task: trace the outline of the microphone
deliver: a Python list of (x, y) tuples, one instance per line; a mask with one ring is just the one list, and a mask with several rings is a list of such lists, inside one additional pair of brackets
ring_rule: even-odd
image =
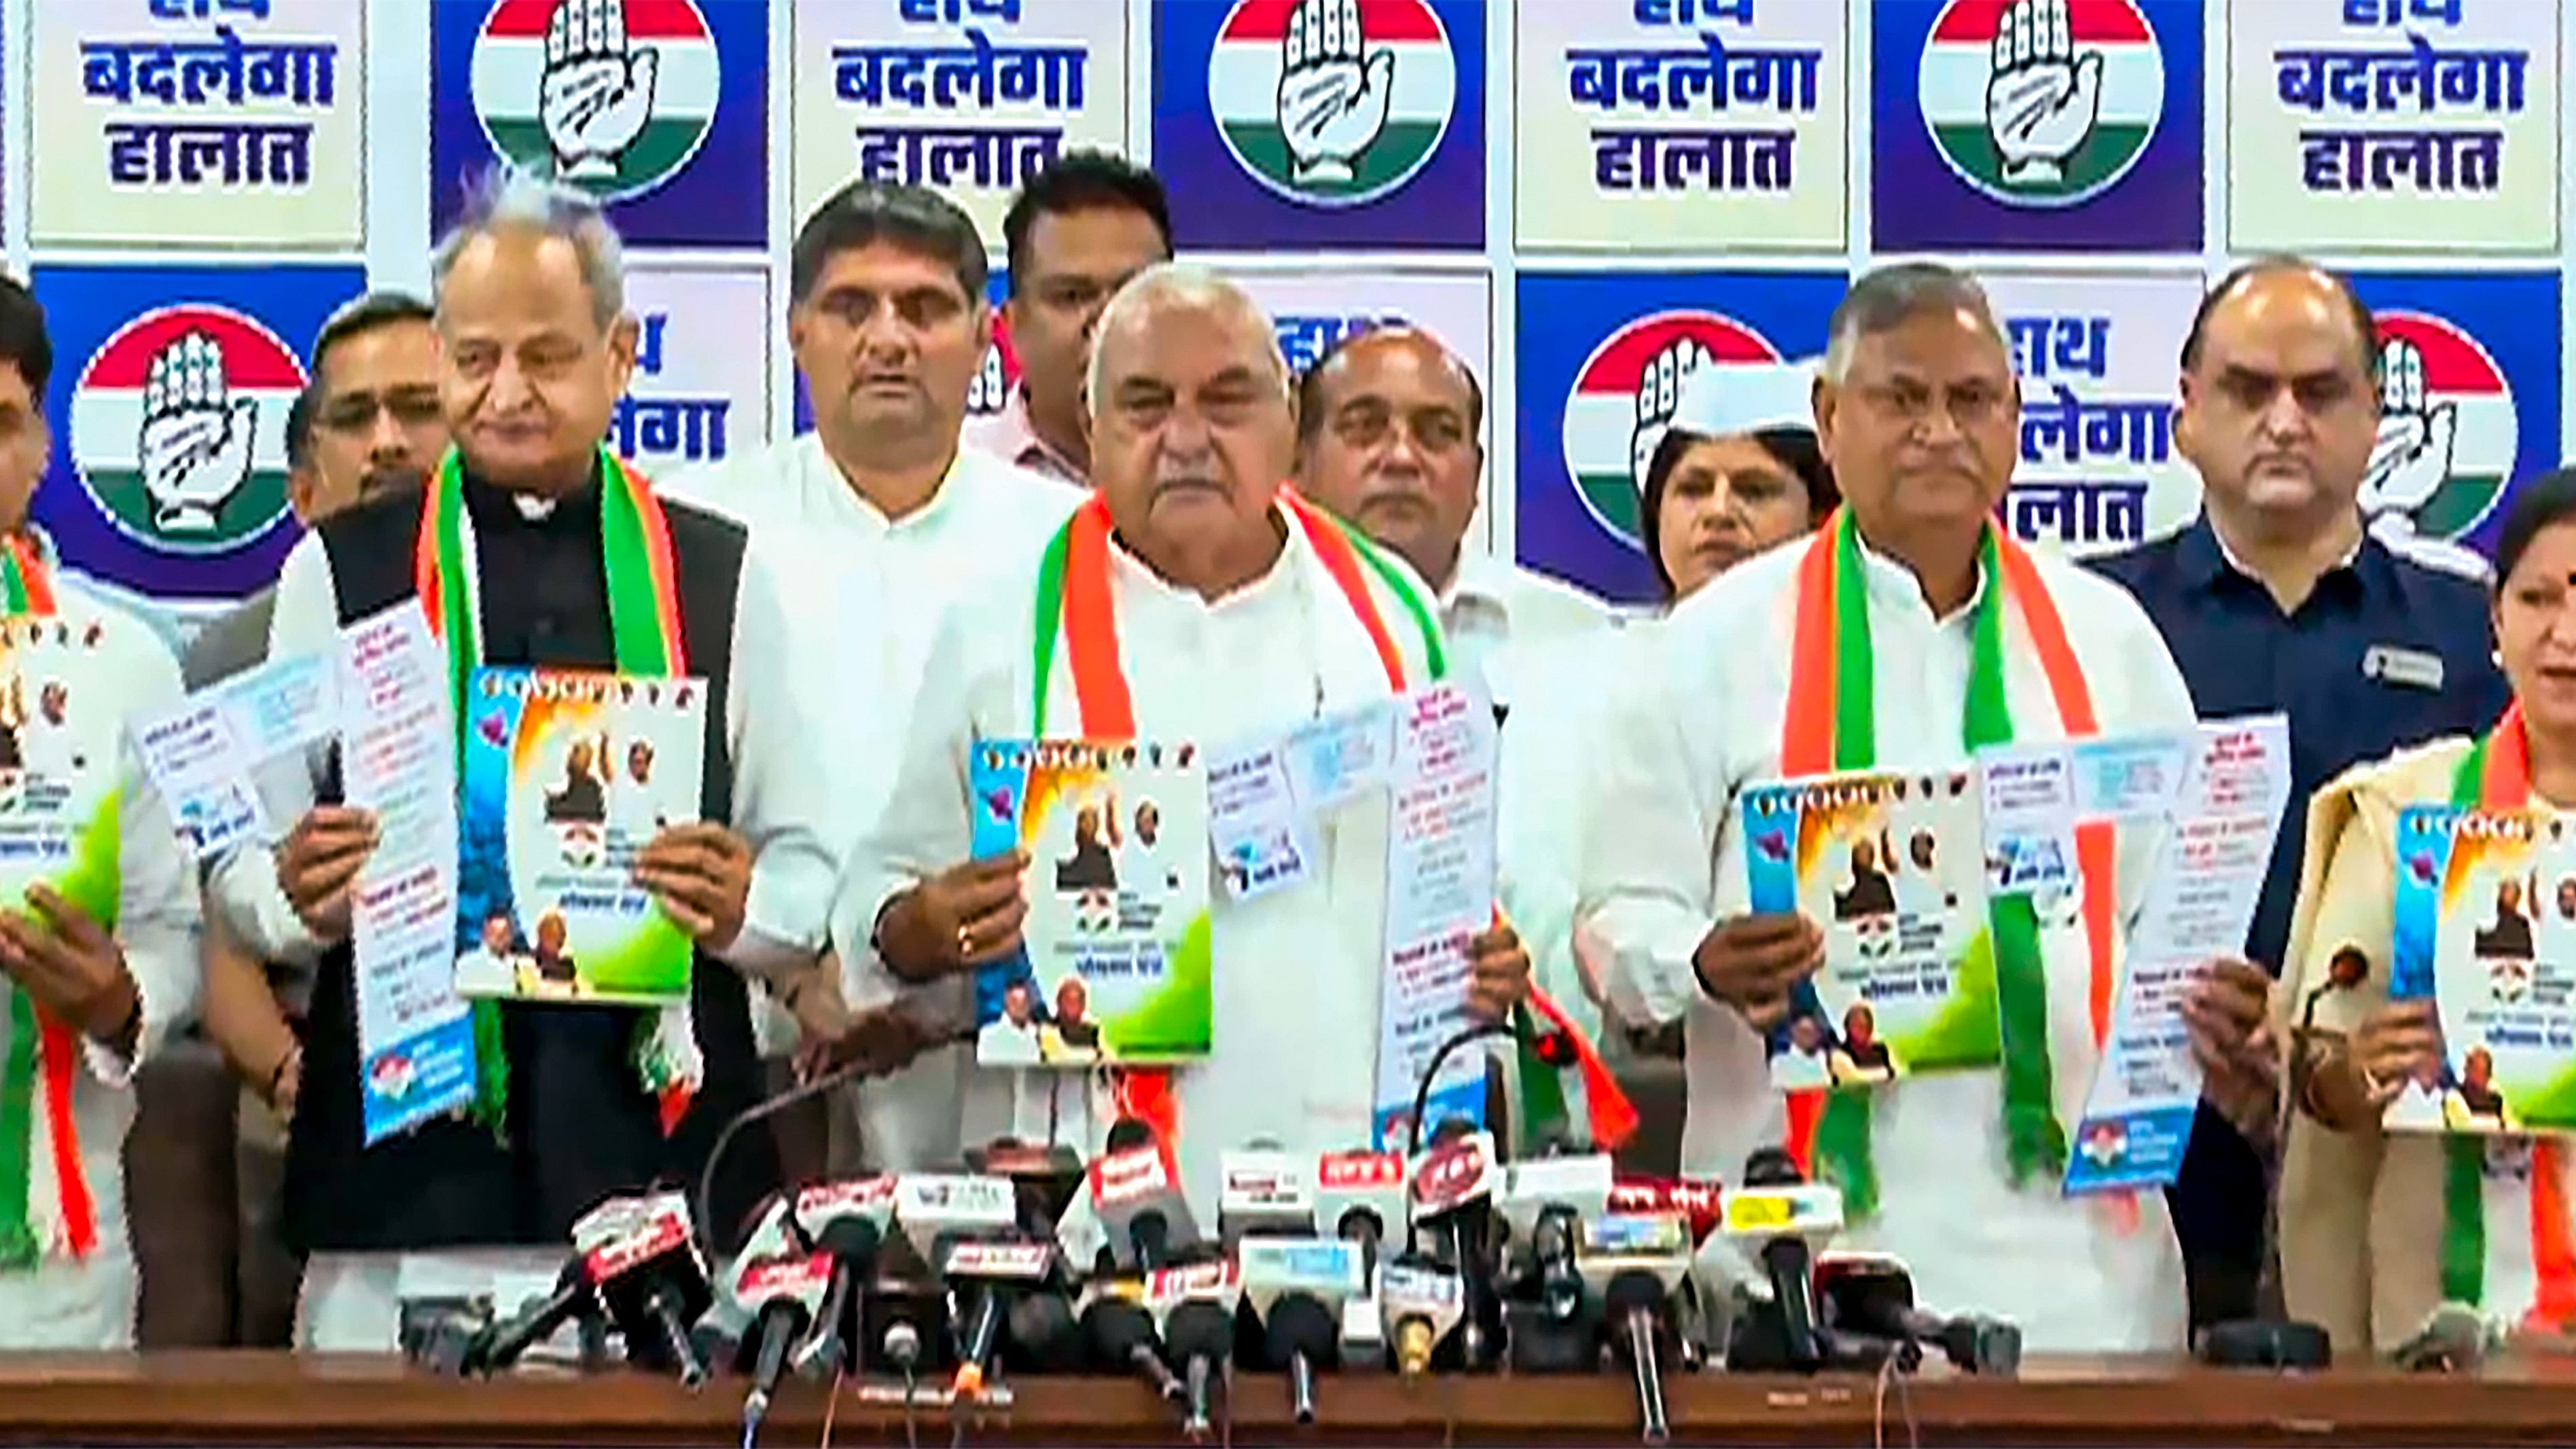
[(1241, 1284), (1235, 1265), (1222, 1261), (1154, 1272), (1147, 1281), (1146, 1296), (1162, 1316), (1161, 1332), (1169, 1353), (1182, 1364), (1185, 1409), (1184, 1433), (1200, 1439), (1210, 1432), (1212, 1383), (1218, 1371), (1232, 1356)]
[[(1089, 1164), (1089, 1201), (1107, 1236), (1112, 1257), (1117, 1268), (1150, 1273), (1172, 1265), (1174, 1250), (1195, 1245), (1200, 1239), (1184, 1193), (1179, 1189), (1177, 1167), (1162, 1148), (1149, 1138), (1139, 1145), (1118, 1147)], [(1110, 1134), (1113, 1145), (1122, 1138), (1122, 1128), (1135, 1127), (1129, 1139), (1145, 1133), (1142, 1125), (1123, 1120)]]
[(732, 1294), (736, 1302), (753, 1306), (752, 1327), (739, 1348), (749, 1362), (752, 1384), (744, 1402), (744, 1442), (752, 1443), (788, 1367), (794, 1341), (808, 1333), (836, 1275), (833, 1257), (826, 1252), (747, 1265), (737, 1275)]
[(1112, 1291), (1097, 1292), (1078, 1317), (1080, 1330), (1093, 1362), (1107, 1368), (1138, 1373), (1161, 1396), (1175, 1403), (1185, 1400), (1185, 1388), (1166, 1364), (1161, 1336), (1149, 1311), (1139, 1302)]
[(1581, 1223), (1578, 1256), (1583, 1281), (1605, 1306), (1604, 1324), (1613, 1353), (1633, 1370), (1645, 1439), (1659, 1443), (1669, 1439), (1669, 1425), (1660, 1369), (1660, 1349), (1677, 1312), (1675, 1301), (1690, 1273), (1693, 1247), (1686, 1222), (1679, 1214), (1605, 1215)]
[(1807, 1373), (1821, 1368), (1829, 1357), (1814, 1298), (1813, 1263), (1815, 1250), (1842, 1227), (1841, 1194), (1834, 1186), (1804, 1183), (1793, 1160), (1777, 1148), (1758, 1149), (1748, 1160), (1744, 1185), (1726, 1195), (1722, 1239), (1730, 1246), (1758, 1244), (1753, 1255), (1770, 1287), (1768, 1309), (1737, 1325), (1729, 1360), (1741, 1354), (1765, 1368), (1776, 1351), (1780, 1367)]
[(1410, 1190), (1411, 1221), (1417, 1249), (1428, 1237), (1432, 1255), (1458, 1273), (1464, 1288), (1463, 1358), (1470, 1369), (1487, 1366), (1501, 1339), (1499, 1304), (1494, 1291), (1492, 1252), (1492, 1201), (1498, 1175), (1490, 1133), (1461, 1132), (1427, 1151), (1414, 1166)]
[(2506, 1323), (2488, 1318), (2473, 1307), (2454, 1302), (2438, 1304), (2417, 1332), (2388, 1352), (2391, 1362), (2409, 1372), (2470, 1372), (2480, 1368), (2488, 1356), (2502, 1351), (2508, 1338)]
[(1833, 1328), (1939, 1348), (1954, 1368), (1971, 1375), (2011, 1377), (2018, 1373), (2023, 1337), (2018, 1326), (1980, 1314), (1944, 1318), (1917, 1307), (1910, 1273), (1899, 1259), (1879, 1255), (1831, 1254), (1819, 1261), (1816, 1277), (1828, 1321)]
[(960, 1398), (981, 1394), (999, 1333), (1012, 1308), (1015, 1291), (1044, 1288), (1055, 1275), (1055, 1251), (1050, 1243), (1025, 1241), (957, 1241), (949, 1246), (940, 1273), (949, 1286), (952, 1302), (973, 1305), (958, 1311), (969, 1322), (961, 1335), (953, 1392)]
[(459, 1373), (470, 1376), (488, 1376), (508, 1370), (534, 1345), (551, 1337), (566, 1322), (579, 1315), (596, 1316), (600, 1311), (596, 1291), (587, 1273), (585, 1259), (578, 1254), (566, 1264), (551, 1295), (509, 1319), (479, 1327), (464, 1343), (457, 1354)]
[(1220, 1157), (1219, 1241), (1229, 1250), (1248, 1237), (1308, 1235), (1316, 1229), (1316, 1206), (1304, 1162), (1273, 1146), (1225, 1152)]
[(1615, 1179), (1613, 1163), (1607, 1155), (1593, 1154), (1522, 1161), (1507, 1168), (1501, 1204), (1519, 1296), (1536, 1304), (1547, 1323), (1561, 1326), (1573, 1323), (1583, 1308), (1585, 1287), (1576, 1263), (1575, 1246), (1584, 1220), (1600, 1217), (1610, 1209)]
[(584, 1254), (583, 1270), (611, 1321), (624, 1336), (630, 1358), (649, 1367), (676, 1369), (684, 1385), (693, 1389), (704, 1384), (709, 1371), (690, 1338), (689, 1329), (712, 1305), (712, 1286), (683, 1192), (669, 1191), (638, 1198), (612, 1199), (574, 1223), (575, 1247)]
[(1312, 1423), (1315, 1419), (1315, 1368), (1337, 1363), (1343, 1312), (1365, 1289), (1364, 1265), (1358, 1245), (1342, 1239), (1250, 1238), (1241, 1245), (1237, 1262), (1245, 1300), (1262, 1332), (1266, 1356), (1273, 1367), (1288, 1373), (1298, 1423)]
[(963, 1158), (971, 1174), (1006, 1178), (1014, 1184), (1021, 1228), (1036, 1235), (1050, 1233), (1084, 1183), (1082, 1159), (1069, 1147), (1058, 1144), (1033, 1144), (1006, 1137), (967, 1150)]
[(1410, 1259), (1381, 1266), (1377, 1287), (1386, 1334), (1394, 1343), (1399, 1372), (1408, 1377), (1418, 1377), (1428, 1370), (1433, 1354), (1465, 1316), (1464, 1287), (1458, 1274), (1436, 1264)]
[(1406, 1161), (1399, 1154), (1353, 1151), (1320, 1155), (1311, 1181), (1316, 1231), (1356, 1243), (1361, 1249), (1366, 1291), (1347, 1304), (1343, 1318), (1341, 1357), (1346, 1366), (1382, 1366), (1387, 1352), (1377, 1290), (1382, 1244), (1409, 1231)]
[(796, 1349), (791, 1362), (796, 1371), (808, 1379), (836, 1375), (857, 1359), (859, 1313), (856, 1298), (873, 1277), (894, 1206), (895, 1180), (883, 1177), (805, 1187), (794, 1196), (788, 1229), (814, 1252), (828, 1257), (829, 1277), (805, 1342)]
[(1085, 1347), (1069, 1299), (1062, 1290), (1051, 1286), (1019, 1295), (1010, 1306), (1006, 1328), (1005, 1360), (1017, 1372), (1047, 1375), (1071, 1374), (1081, 1367)]

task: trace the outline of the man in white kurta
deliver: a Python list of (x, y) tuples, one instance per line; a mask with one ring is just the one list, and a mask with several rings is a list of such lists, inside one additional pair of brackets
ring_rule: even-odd
[[(0, 1192), (12, 1199), (0, 1220), (27, 1228), (28, 1261), (0, 1261), (0, 1350), (117, 1350), (134, 1342), (138, 1283), (128, 1232), (122, 1149), (135, 1112), (133, 1073), (195, 1009), (199, 988), (196, 880), (161, 796), (126, 739), (127, 726), (176, 707), (183, 693), (178, 660), (153, 625), (60, 571), (49, 544), (27, 521), (44, 470), (48, 433), (41, 411), (51, 357), (41, 309), (18, 282), (0, 280), (0, 540), (16, 557), (6, 566), (23, 580), (25, 607), (76, 660), (65, 671), (77, 680), (49, 682), (33, 663), (16, 685), (25, 710), (24, 764), (88, 788), (115, 790), (115, 921), (97, 921), (45, 886), (0, 910), (0, 1064), (22, 1063), (28, 1075), (15, 1083), (0, 1077), (0, 1102), (24, 1092), (25, 1119), (0, 1110), (0, 1127), (25, 1134), (0, 1146)], [(19, 994), (71, 1032), (67, 1114), (77, 1146), (78, 1183), (56, 1170), (51, 1105), (39, 1040), (14, 1041), (11, 1004)], [(61, 870), (49, 878), (75, 895)]]
[[(1779, 549), (1734, 568), (1672, 612), (1601, 750), (1603, 777), (1584, 871), (1583, 925), (1609, 948), (1612, 1008), (1635, 1026), (1685, 1020), (1688, 1083), (1684, 1171), (1731, 1178), (1755, 1148), (1784, 1140), (1784, 1099), (1768, 1079), (1763, 1031), (1782, 1018), (1789, 988), (1821, 962), (1822, 934), (1800, 916), (1748, 916), (1747, 855), (1735, 803), (1745, 785), (1779, 777), (1804, 545)], [(1895, 268), (1862, 281), (1836, 313), (1825, 379), (1816, 387), (1817, 429), (1859, 530), (1875, 702), (1877, 767), (1902, 769), (1960, 764), (1977, 602), (2003, 584), (1980, 565), (1981, 541), (2017, 456), (2018, 396), (2002, 336), (1976, 283), (1940, 268)], [(2062, 1197), (2055, 1179), (2008, 1184), (2000, 1072), (1986, 1069), (1910, 1077), (1875, 1093), (1872, 1134), (1881, 1208), (1843, 1235), (1844, 1246), (1897, 1253), (1910, 1263), (1926, 1305), (1943, 1312), (1987, 1311), (2020, 1322), (2034, 1350), (2171, 1350), (2184, 1344), (2183, 1269), (2161, 1194), (2126, 1202)], [(2063, 622), (2104, 735), (2190, 726), (2192, 702), (2154, 627), (2119, 586), (2046, 556), (2037, 575)], [(2052, 1101), (2059, 1122), (2074, 1123), (2098, 1058), (2088, 1007), (2091, 967), (2081, 929), (2068, 921), (2043, 930)], [(2018, 739), (2060, 735), (2058, 710), (2024, 627), (2006, 623), (2004, 692)], [(2117, 898), (2123, 928), (2138, 902), (2152, 842), (2142, 834), (2120, 840)]]
[[(820, 775), (831, 779), (844, 851), (874, 820), (889, 782), (885, 773), (907, 729), (942, 612), (1000, 566), (1035, 554), (1083, 495), (1081, 489), (960, 443), (969, 391), (992, 334), (984, 248), (969, 217), (929, 189), (857, 181), (820, 205), (795, 243), (789, 335), (815, 411), (816, 431), (674, 483), (676, 494), (739, 513), (793, 565), (809, 596), (794, 613), (803, 657), (835, 699), (832, 740), (811, 757)], [(855, 1090), (856, 1142), (837, 1120), (832, 1151), (837, 1169), (913, 1159), (954, 1136), (956, 1075), (970, 1049), (948, 1047)], [(775, 1057), (792, 1045), (794, 1025), (773, 1009), (763, 1017), (763, 1050)]]
[[(1094, 478), (1113, 533), (1104, 550), (1117, 647), (1140, 738), (1214, 745), (1268, 734), (1388, 694), (1392, 683), (1353, 598), (1324, 569), (1316, 540), (1332, 521), (1290, 505), (1279, 489), (1294, 447), (1286, 373), (1267, 319), (1232, 285), (1190, 268), (1161, 266), (1134, 279), (1104, 315), (1093, 377)], [(1214, 899), (1214, 1054), (1175, 1073), (1182, 1176), (1203, 1222), (1213, 1210), (1218, 1152), (1265, 1135), (1293, 1150), (1364, 1146), (1370, 1126), (1381, 988), (1379, 939), (1384, 907), (1384, 832), (1328, 828), (1310, 879), (1243, 903)], [(1012, 954), (1025, 910), (1017, 861), (969, 862), (968, 752), (974, 740), (1030, 735), (1040, 550), (1027, 551), (1012, 584), (963, 601), (944, 622), (880, 828), (851, 860), (832, 928), (857, 1009), (909, 995), (909, 1008), (960, 1026), (972, 1016), (970, 967)], [(1090, 1074), (967, 1067), (958, 1130), (945, 1155), (1005, 1133), (1097, 1152), (1113, 1122)], [(1365, 567), (1366, 607), (1385, 623), (1408, 687), (1428, 682), (1435, 640), (1413, 613), (1428, 593), (1401, 563), (1381, 555), (1385, 570)], [(1506, 930), (1478, 938), (1476, 1007), (1489, 1017), (1509, 1008), (1526, 982), (1527, 959)], [(1050, 668), (1048, 735), (1083, 733), (1068, 636)]]

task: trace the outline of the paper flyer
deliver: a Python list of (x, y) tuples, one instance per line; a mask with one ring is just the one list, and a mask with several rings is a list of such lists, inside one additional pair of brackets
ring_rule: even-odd
[(973, 855), (985, 859), (1022, 847), (1029, 857), (1022, 953), (979, 969), (977, 980), (978, 1061), (990, 1065), (1066, 1067), (1184, 1062), (1212, 1051), (1213, 992), (1207, 844), (1208, 779), (1194, 744), (1077, 740), (985, 740), (969, 753)]
[(1308, 879), (1321, 861), (1322, 820), (1355, 798), (1386, 789), (1395, 766), (1398, 711), (1394, 700), (1382, 700), (1307, 721), (1282, 735), (1210, 751), (1210, 839), (1227, 896), (1244, 902)]
[(663, 828), (699, 820), (707, 703), (705, 681), (525, 667), (484, 667), (469, 682), (462, 762), (455, 986), (462, 996), (662, 1006), (688, 997), (694, 952), (691, 940), (632, 875), (637, 858)]
[[(1472, 968), (1468, 941), (1491, 927), (1497, 892), (1497, 795), (1499, 732), (1491, 707), (1456, 685), (1441, 685), (1406, 695), (1393, 703), (1394, 744), (1388, 777), (1391, 809), (1387, 845), (1384, 959), (1372, 1145), (1378, 1151), (1402, 1146), (1410, 1135), (1414, 1099), (1433, 1052), (1467, 1026)], [(1428, 1126), (1459, 1118), (1483, 1125), (1489, 1054), (1463, 1049), (1452, 1052), (1433, 1081), (1425, 1110)]]
[(1770, 1041), (1771, 1081), (1783, 1090), (1883, 1083), (1908, 1073), (1992, 1066), (1999, 1058), (1999, 1036), (1980, 861), (1980, 804), (1975, 773), (1964, 765), (1912, 773), (1848, 772), (1748, 788), (1739, 805), (1747, 844), (1749, 907), (1754, 914), (1803, 913), (1825, 929), (1824, 966), (1792, 993), (1790, 1012)]
[(363, 1140), (366, 1146), (473, 1103), (478, 1079), (470, 1008), (452, 989), (457, 864), (456, 751), (446, 661), (416, 598), (351, 625), (341, 632), (341, 694), (345, 709), (341, 754), (345, 802), (378, 817), (380, 843), (356, 879), (352, 897), (352, 949), (357, 1001)]
[(2561, 1132), (2576, 1129), (2576, 835), (2567, 818), (2546, 809), (2495, 811), (2418, 806), (2400, 814), (2391, 1001), (2435, 1000), (2443, 1051), (2390, 1105), (2383, 1121), (2389, 1129), (2474, 1134)]
[(98, 920), (111, 921), (119, 899), (118, 752), (123, 719), (111, 706), (118, 694), (100, 659), (105, 626), (94, 623), (76, 631), (59, 619), (28, 617), (0, 621), (0, 904), (20, 905), (31, 885), (46, 883)]
[(244, 842), (274, 842), (281, 834), (254, 781), (264, 763), (334, 737), (340, 728), (340, 664), (330, 652), (271, 661), (190, 695), (182, 705), (158, 718), (139, 722), (134, 734), (144, 767), (169, 803), (173, 821), (198, 858), (204, 861)]
[(2162, 1187), (2178, 1178), (2199, 1106), (2203, 1079), (2180, 1008), (2197, 972), (2212, 959), (2242, 955), (2292, 788), (2287, 719), (2276, 714), (2202, 724), (2196, 731), (2071, 745), (2080, 819), (2104, 819), (2158, 831), (2157, 855), (2127, 947), (2111, 1024), (2076, 1132), (2064, 1185), (2067, 1194)]

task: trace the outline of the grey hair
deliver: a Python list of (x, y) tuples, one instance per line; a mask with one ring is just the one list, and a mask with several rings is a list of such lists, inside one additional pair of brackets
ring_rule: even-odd
[(1293, 390), (1292, 376), (1270, 315), (1236, 282), (1200, 264), (1168, 261), (1151, 265), (1125, 282), (1106, 304), (1096, 324), (1086, 380), (1087, 405), (1097, 416), (1105, 379), (1101, 340), (1132, 314), (1149, 305), (1163, 302), (1208, 309), (1239, 307), (1261, 322), (1267, 357), (1285, 397)]
[(1822, 374), (1826, 381), (1838, 385), (1844, 381), (1860, 340), (1882, 334), (1929, 312), (1966, 313), (2009, 354), (2009, 347), (1985, 289), (1971, 275), (1937, 263), (1913, 262), (1890, 265), (1868, 273), (1854, 282), (1831, 315)]
[(497, 168), (471, 189), (464, 212), (435, 246), (431, 267), (433, 299), (442, 306), (449, 276), (466, 246), (478, 237), (504, 231), (532, 231), (570, 243), (591, 298), (594, 320), (604, 333), (625, 313), (622, 240), (597, 203), (586, 195), (506, 168)]

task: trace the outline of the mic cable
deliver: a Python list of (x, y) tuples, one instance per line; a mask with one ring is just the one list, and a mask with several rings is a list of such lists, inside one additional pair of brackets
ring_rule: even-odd
[(1512, 1036), (1515, 1030), (1507, 1020), (1478, 1023), (1460, 1030), (1440, 1043), (1431, 1055), (1419, 1078), (1412, 1108), (1407, 1149), (1408, 1157), (1420, 1154), (1422, 1145), (1423, 1122), (1432, 1088), (1448, 1058), (1464, 1047), (1487, 1038)]
[[(812, 1079), (753, 1104), (729, 1118), (715, 1136), (699, 1174), (694, 1197), (694, 1225), (701, 1247), (711, 1258), (722, 1257), (714, 1240), (711, 1200), (718, 1167), (737, 1136), (746, 1129), (853, 1082), (878, 1074), (869, 1060), (862, 1057), (833, 1068)], [(975, 1041), (975, 1033), (964, 1029), (925, 1043), (920, 1052)]]

